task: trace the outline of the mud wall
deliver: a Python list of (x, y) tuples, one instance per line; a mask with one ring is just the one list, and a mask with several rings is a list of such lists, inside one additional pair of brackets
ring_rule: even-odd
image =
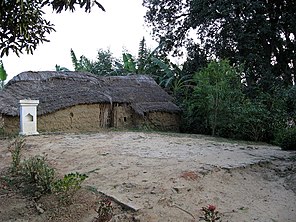
[(157, 129), (165, 131), (174, 131), (178, 132), (179, 131), (180, 123), (180, 115), (176, 114), (177, 113), (158, 112), (152, 112), (147, 114), (147, 118), (149, 122), (149, 124)]
[(4, 127), (4, 119), (2, 114), (0, 114), (0, 129), (3, 129)]
[[(167, 131), (172, 131), (179, 132), (180, 118), (178, 114), (162, 112), (156, 112), (146, 113), (145, 116), (136, 115), (128, 104), (113, 104), (113, 108), (110, 104), (90, 104), (86, 105), (77, 105), (52, 113), (40, 116), (38, 116), (37, 123), (37, 132), (86, 132), (99, 131), (105, 128), (113, 127), (118, 128), (132, 128), (149, 129)], [(0, 128), (2, 121), (3, 127), (5, 133), (15, 134), (19, 133), (19, 117), (3, 116), (1, 121), (1, 116), (0, 117)]]
[[(37, 132), (84, 132), (98, 131), (101, 129), (110, 127), (112, 124), (112, 112), (110, 104), (90, 104), (86, 105), (80, 105), (74, 106), (52, 113), (44, 115), (38, 116), (37, 121)], [(15, 117), (7, 116), (3, 116), (3, 128), (5, 133), (18, 134), (20, 129), (19, 124), (19, 116)], [(1, 124), (1, 117), (0, 122)]]
[(2, 118), (3, 124), (3, 129), (4, 133), (11, 134), (18, 134), (20, 130), (20, 125), (19, 116), (15, 117), (3, 115), (2, 117), (3, 119)]
[(116, 128), (130, 128), (134, 127), (133, 122), (133, 112), (131, 108), (128, 104), (115, 104), (113, 108), (113, 124), (112, 126)]
[(37, 128), (39, 132), (78, 132), (97, 131), (100, 129), (109, 127), (111, 124), (111, 108), (110, 104), (91, 104), (87, 105), (78, 105), (74, 106), (52, 113), (40, 116), (38, 116), (37, 124)]
[(180, 130), (180, 115), (175, 113), (159, 112), (149, 112), (151, 113), (146, 113), (144, 117), (140, 116), (135, 117), (134, 120), (134, 125), (138, 128), (150, 129), (155, 130), (168, 131), (179, 132)]

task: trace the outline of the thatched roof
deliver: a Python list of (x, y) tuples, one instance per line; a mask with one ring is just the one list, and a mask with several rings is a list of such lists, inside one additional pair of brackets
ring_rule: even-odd
[(180, 111), (178, 107), (172, 103), (172, 98), (160, 87), (156, 83), (151, 77), (139, 75), (104, 77), (99, 77), (87, 72), (65, 72), (43, 71), (37, 72), (24, 72), (16, 76), (7, 83), (0, 95), (0, 113), (7, 115), (14, 116), (19, 115), (19, 100), (28, 99), (39, 100), (38, 111), (38, 115), (41, 115), (54, 112), (61, 109), (80, 104), (109, 103), (127, 103), (139, 114), (143, 116), (144, 112), (159, 111), (174, 113)]

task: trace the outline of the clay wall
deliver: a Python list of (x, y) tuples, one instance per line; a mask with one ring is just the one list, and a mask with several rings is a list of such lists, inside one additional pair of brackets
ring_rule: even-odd
[(0, 114), (0, 129), (3, 129), (4, 127), (4, 118), (2, 114)]
[(38, 120), (37, 122), (38, 126), (37, 128), (39, 132), (78, 132), (97, 131), (103, 128), (109, 127), (111, 123), (111, 118), (110, 116), (111, 112), (111, 108), (110, 104), (90, 104), (88, 105), (78, 105), (74, 106), (52, 113), (40, 116), (38, 116)]
[[(180, 122), (180, 118), (178, 114), (175, 114), (163, 112), (155, 112), (147, 113), (144, 117), (142, 116), (136, 115), (128, 104), (113, 104), (113, 108), (110, 104), (90, 104), (86, 105), (78, 105), (71, 107), (52, 113), (40, 116), (37, 119), (37, 132), (84, 132), (99, 131), (105, 128), (115, 127), (116, 128), (137, 128), (158, 130), (167, 131), (179, 131)], [(3, 116), (2, 120), (0, 119), (4, 124), (4, 132), (12, 134), (18, 134), (20, 129), (19, 124), (19, 117)]]
[(17, 117), (15, 117), (3, 115), (3, 127), (4, 125), (3, 129), (4, 133), (11, 134), (18, 134), (20, 130), (20, 124), (18, 115)]
[(180, 123), (180, 117), (179, 115), (174, 113), (160, 112), (152, 112), (147, 114), (147, 119), (148, 119), (150, 124), (157, 129), (165, 131), (174, 131), (178, 132), (179, 131)]
[(115, 104), (113, 108), (113, 124), (112, 126), (116, 128), (130, 128), (134, 127), (133, 124), (133, 112), (131, 108), (128, 104)]
[(134, 118), (134, 125), (138, 128), (150, 129), (155, 130), (168, 131), (179, 132), (180, 128), (180, 117), (179, 115), (174, 113), (158, 112), (153, 112), (149, 113), (146, 113), (144, 117), (138, 116)]

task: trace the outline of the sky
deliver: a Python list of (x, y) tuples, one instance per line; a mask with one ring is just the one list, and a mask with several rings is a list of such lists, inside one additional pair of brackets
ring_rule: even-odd
[(136, 57), (140, 40), (145, 36), (147, 47), (152, 49), (157, 46), (157, 42), (153, 41), (150, 34), (150, 30), (144, 23), (144, 17), (146, 9), (142, 5), (142, 0), (99, 0), (106, 10), (106, 13), (96, 7), (92, 9), (91, 13), (86, 13), (81, 9), (77, 9), (74, 13), (68, 12), (63, 12), (60, 14), (53, 13), (51, 8), (45, 8), (45, 17), (55, 25), (56, 32), (53, 32), (46, 37), (51, 41), (39, 45), (32, 55), (22, 54), (18, 57), (10, 52), (9, 56), (1, 58), (8, 76), (8, 80), (14, 76), (24, 71), (42, 71), (55, 70), (56, 64), (73, 70), (70, 54), (70, 49), (73, 49), (77, 57), (84, 55), (90, 59), (95, 60), (98, 49), (109, 49), (116, 58), (121, 58), (122, 49), (126, 49)]

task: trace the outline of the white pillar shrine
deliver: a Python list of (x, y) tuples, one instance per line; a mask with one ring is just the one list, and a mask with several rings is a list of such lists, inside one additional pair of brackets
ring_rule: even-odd
[(19, 101), (20, 107), (20, 135), (35, 135), (39, 134), (37, 131), (37, 107), (39, 103), (39, 100), (21, 100)]

